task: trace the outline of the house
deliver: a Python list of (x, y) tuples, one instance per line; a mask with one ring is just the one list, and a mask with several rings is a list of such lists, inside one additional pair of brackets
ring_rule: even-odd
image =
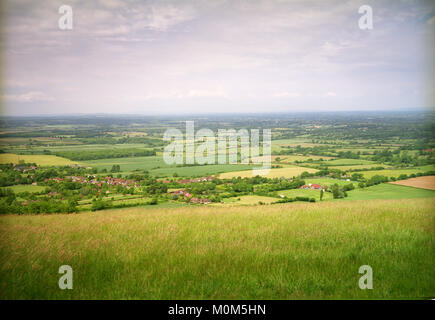
[(193, 179), (185, 179), (177, 181), (178, 183), (183, 184), (191, 183), (206, 182), (212, 181), (215, 178), (211, 176), (210, 177), (206, 177)]
[(171, 192), (169, 193), (172, 195), (184, 196), (186, 198), (191, 198), (192, 196), (193, 195), (189, 193), (184, 190), (180, 190)]
[(202, 198), (201, 199), (194, 197), (193, 196), (190, 200), (190, 202), (194, 203), (207, 204), (212, 202), (208, 199)]
[(18, 165), (14, 167), (14, 170), (17, 171), (23, 171), (27, 169), (27, 166)]
[(310, 188), (315, 190), (319, 190), (322, 189), (322, 186), (318, 184), (311, 184)]
[(304, 185), (300, 187), (300, 189), (304, 189), (319, 190), (323, 189), (321, 185), (317, 184), (307, 184), (309, 185)]

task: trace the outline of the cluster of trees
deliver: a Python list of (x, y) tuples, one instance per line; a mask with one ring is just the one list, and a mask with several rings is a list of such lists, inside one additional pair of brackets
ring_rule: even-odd
[(32, 181), (31, 177), (23, 176), (18, 172), (16, 171), (8, 171), (6, 172), (0, 172), (0, 187), (13, 186), (11, 185), (20, 184), (30, 184)]
[(72, 199), (66, 200), (68, 201), (49, 199), (51, 198), (45, 197), (41, 198), (37, 200), (19, 201), (11, 189), (6, 189), (6, 191), (2, 191), (2, 193), (7, 195), (0, 197), (0, 213), (13, 213), (18, 214), (31, 213), (35, 214), (42, 213), (71, 213), (77, 211), (77, 202)]
[(300, 188), (301, 186), (305, 185), (305, 181), (300, 179), (296, 179), (291, 181), (282, 179), (284, 180), (273, 179), (270, 183), (264, 184), (261, 185), (255, 188), (255, 192), (254, 193), (258, 195), (271, 195), (273, 192), (281, 190), (294, 189)]
[(331, 191), (334, 199), (338, 199), (342, 198), (347, 197), (347, 191), (349, 191), (355, 189), (354, 185), (351, 183), (346, 185), (342, 186), (337, 185), (339, 184), (335, 184), (331, 187)]
[[(122, 203), (114, 204), (114, 200), (104, 200), (100, 198), (96, 199), (93, 199), (91, 207), (91, 211), (95, 211), (107, 209), (112, 208), (119, 208), (132, 207), (137, 206), (137, 204), (133, 202), (129, 203)], [(145, 203), (142, 204), (144, 205), (154, 205), (158, 204), (158, 197), (154, 197)]]
[(112, 165), (112, 167), (110, 171), (113, 173), (120, 172), (121, 170), (120, 165)]
[(396, 166), (418, 166), (430, 164), (433, 164), (434, 162), (433, 158), (429, 155), (425, 154), (423, 150), (421, 150), (418, 152), (412, 153), (405, 149), (401, 148), (399, 149), (391, 150), (387, 149), (374, 151), (372, 159), (379, 162), (385, 163), (389, 163)]
[[(60, 167), (38, 168), (35, 170), (28, 170), (25, 175), (19, 170), (15, 170), (13, 164), (4, 164), (0, 166), (0, 187), (10, 186), (20, 184), (30, 184), (34, 182), (42, 182), (46, 179), (54, 178), (56, 177), (63, 178), (67, 176), (79, 175), (84, 176), (88, 174), (94, 174), (98, 171), (95, 169), (77, 168), (66, 166)], [(22, 165), (29, 167), (33, 164), (26, 164), (28, 163)]]
[(413, 173), (409, 175), (405, 174), (402, 174), (397, 177), (389, 177), (381, 175), (376, 175), (372, 177), (369, 179), (359, 179), (359, 184), (357, 185), (361, 188), (368, 187), (382, 183), (388, 182), (389, 181), (406, 180), (406, 179), (418, 177), (423, 176), (435, 175), (435, 171), (430, 171), (426, 172), (423, 172)]
[(186, 185), (186, 186), (185, 190), (190, 193), (196, 196), (208, 195), (215, 194), (216, 188), (216, 182), (205, 182), (203, 183), (193, 183)]

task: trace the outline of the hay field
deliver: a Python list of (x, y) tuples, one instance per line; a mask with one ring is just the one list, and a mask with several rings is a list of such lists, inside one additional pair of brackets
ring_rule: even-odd
[(403, 180), (392, 182), (389, 183), (399, 185), (425, 189), (431, 190), (435, 190), (435, 176), (422, 176), (420, 177)]

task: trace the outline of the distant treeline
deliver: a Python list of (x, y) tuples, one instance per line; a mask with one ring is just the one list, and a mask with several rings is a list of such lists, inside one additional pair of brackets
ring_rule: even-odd
[[(97, 160), (99, 159), (118, 158), (135, 157), (150, 156), (155, 156), (157, 151), (153, 150), (131, 149), (126, 149), (116, 150), (109, 150), (80, 151), (59, 151), (51, 153), (74, 161)], [(52, 154), (50, 153), (44, 152), (47, 154)]]

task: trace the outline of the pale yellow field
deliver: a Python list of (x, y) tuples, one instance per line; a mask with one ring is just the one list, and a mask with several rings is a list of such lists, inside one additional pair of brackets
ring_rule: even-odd
[[(273, 169), (270, 169), (267, 174), (258, 174), (270, 178), (278, 178), (282, 177), (291, 178), (300, 174), (305, 171), (311, 173), (317, 172), (318, 170), (310, 168), (294, 166), (289, 167)], [(253, 170), (246, 170), (244, 171), (227, 172), (219, 175), (219, 178), (224, 179), (229, 179), (240, 176), (242, 178), (248, 177), (253, 177)]]
[(420, 177), (414, 178), (409, 179), (392, 182), (389, 183), (393, 184), (407, 186), (431, 190), (435, 190), (435, 176), (424, 176)]
[(69, 160), (69, 159), (51, 155), (19, 155), (7, 153), (3, 154), (0, 154), (0, 164), (11, 163), (17, 163), (22, 160), (27, 163), (35, 163), (40, 166), (53, 166), (60, 165), (58, 166), (73, 164), (78, 164), (78, 162)]
[[(335, 159), (334, 157), (322, 156), (310, 155), (306, 156), (302, 155), (272, 155), (271, 157), (271, 161), (275, 163), (277, 163), (277, 158), (281, 159), (280, 160), (279, 163), (282, 164), (288, 163), (292, 163), (296, 161), (306, 161), (311, 158), (311, 159), (316, 160), (322, 159), (325, 160)], [(261, 163), (261, 162), (266, 160), (266, 156), (260, 156), (258, 157), (252, 158), (253, 163), (254, 162), (256, 161)]]
[[(215, 203), (210, 205), (217, 206), (228, 206), (247, 205), (252, 205), (259, 204), (260, 201), (266, 204), (269, 204), (278, 200), (280, 200), (278, 198), (274, 198), (270, 197), (253, 195), (249, 195), (247, 196), (243, 196), (236, 198), (232, 198), (226, 199), (225, 198), (223, 203)], [(239, 199), (241, 200), (236, 200)]]

